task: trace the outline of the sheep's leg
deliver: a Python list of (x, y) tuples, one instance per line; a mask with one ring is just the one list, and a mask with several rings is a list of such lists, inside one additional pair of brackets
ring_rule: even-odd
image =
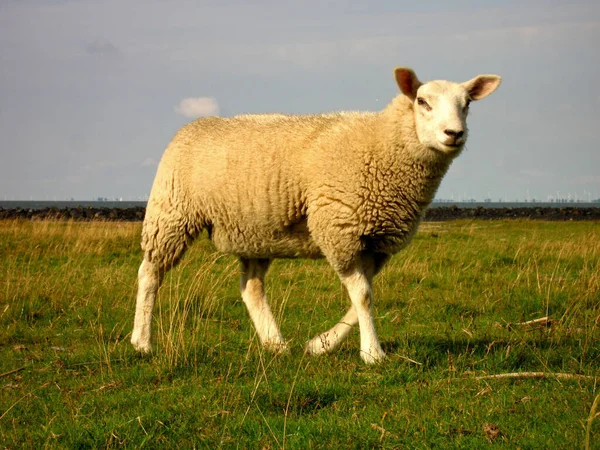
[(256, 331), (263, 346), (269, 350), (277, 353), (286, 352), (287, 346), (282, 336), (268, 303), (264, 290), (264, 278), (271, 262), (269, 259), (251, 259), (241, 258), (242, 270), (240, 284), (242, 298), (247, 308), (255, 327)]
[(352, 305), (348, 311), (342, 319), (328, 331), (321, 334), (310, 340), (306, 345), (306, 351), (313, 355), (319, 355), (332, 352), (340, 345), (350, 332), (352, 328), (358, 321), (357, 309)]
[[(134, 325), (131, 342), (136, 350), (147, 353), (152, 350), (151, 338), (152, 334), (151, 326), (152, 314), (158, 290), (167, 271), (176, 266), (196, 235), (188, 232), (183, 216), (173, 213), (162, 216), (152, 209), (152, 205), (150, 202), (146, 214), (142, 236), (142, 246), (145, 252), (143, 261), (138, 270), (138, 289)], [(165, 217), (171, 220), (164, 220)]]
[[(368, 316), (372, 317), (370, 311), (372, 300), (371, 284), (374, 276), (381, 270), (389, 259), (389, 255), (377, 253), (364, 253), (360, 257), (356, 268), (339, 275), (350, 294), (352, 304), (345, 316), (331, 329), (315, 337), (307, 343), (306, 349), (310, 354), (317, 355), (333, 352), (340, 345), (350, 332), (353, 326), (360, 322), (356, 302), (363, 303), (367, 301), (367, 308)], [(366, 328), (361, 325), (361, 357), (368, 362), (374, 362), (385, 357), (377, 338), (371, 318), (367, 318), (362, 321), (367, 323)], [(375, 359), (371, 361), (368, 355), (374, 355)], [(363, 317), (365, 313), (363, 306), (362, 311)], [(364, 288), (361, 290), (361, 282)]]
[(356, 310), (360, 331), (360, 339), (361, 357), (366, 363), (371, 364), (383, 360), (385, 356), (376, 333), (372, 313), (372, 309), (373, 295), (369, 278), (362, 269), (358, 267), (339, 275), (347, 289), (353, 306)]
[(153, 264), (149, 260), (144, 259), (138, 270), (138, 288), (135, 317), (134, 322), (134, 328), (132, 333), (131, 342), (136, 350), (146, 353), (152, 351), (151, 338), (151, 327), (152, 313), (157, 293), (161, 280), (158, 264)]

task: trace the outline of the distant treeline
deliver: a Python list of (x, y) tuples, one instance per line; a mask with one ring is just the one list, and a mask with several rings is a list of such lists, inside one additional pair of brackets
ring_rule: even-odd
[(562, 207), (511, 207), (489, 208), (482, 207), (470, 208), (463, 208), (456, 206), (451, 206), (447, 207), (441, 207), (429, 208), (425, 214), (424, 220), (433, 222), (462, 219), (476, 219), (487, 220), (510, 219), (525, 219), (555, 221), (586, 220), (600, 220), (600, 207), (578, 207), (574, 206)]
[[(525, 219), (558, 221), (581, 220), (600, 220), (600, 207), (578, 207), (574, 206), (564, 207), (506, 207), (498, 208), (441, 206), (426, 210), (424, 220), (432, 222), (465, 219), (495, 220), (500, 219)], [(145, 214), (145, 208), (140, 206), (125, 208), (115, 208), (83, 206), (58, 208), (54, 207), (37, 209), (17, 208), (5, 209), (0, 207), (0, 220), (22, 219), (29, 220), (65, 220), (88, 221), (142, 221)]]

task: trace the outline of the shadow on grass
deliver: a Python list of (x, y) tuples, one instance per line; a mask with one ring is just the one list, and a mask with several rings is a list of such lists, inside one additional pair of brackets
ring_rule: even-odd
[(341, 392), (337, 389), (331, 387), (319, 388), (304, 386), (297, 386), (290, 395), (288, 384), (279, 386), (272, 386), (271, 392), (259, 394), (255, 400), (256, 404), (264, 411), (268, 411), (275, 414), (285, 414), (293, 416), (312, 415), (323, 409), (330, 408), (341, 396)]
[[(429, 369), (442, 368), (446, 369), (450, 365), (478, 367), (500, 366), (505, 370), (538, 370), (548, 366), (554, 366), (563, 367), (582, 357), (584, 351), (581, 346), (580, 340), (574, 337), (568, 337), (562, 336), (559, 341), (548, 335), (537, 334), (535, 335), (516, 335), (512, 337), (496, 338), (492, 337), (476, 338), (421, 336), (417, 336), (406, 339), (389, 341), (382, 343), (383, 350), (390, 356), (397, 355), (404, 356), (420, 363), (424, 367)], [(592, 351), (588, 350), (585, 358), (600, 358), (600, 350)]]

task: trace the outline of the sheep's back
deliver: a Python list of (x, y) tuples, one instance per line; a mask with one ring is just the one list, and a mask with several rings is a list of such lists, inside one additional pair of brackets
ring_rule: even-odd
[(316, 257), (321, 254), (310, 238), (307, 227), (303, 180), (303, 160), (307, 149), (323, 129), (329, 126), (335, 116), (311, 116), (257, 115), (228, 118), (204, 118), (189, 124), (178, 133), (165, 153), (160, 169), (170, 173), (176, 171), (185, 196), (196, 221), (200, 221), (211, 230), (213, 241), (219, 250), (252, 257), (266, 256), (293, 257), (301, 256)]

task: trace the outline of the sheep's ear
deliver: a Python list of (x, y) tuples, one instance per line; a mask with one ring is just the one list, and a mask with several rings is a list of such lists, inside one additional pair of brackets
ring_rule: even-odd
[(422, 84), (418, 79), (413, 70), (409, 68), (403, 67), (397, 67), (394, 72), (395, 78), (398, 85), (402, 93), (408, 97), (412, 102), (416, 99), (417, 91)]
[(501, 81), (501, 77), (494, 75), (479, 75), (471, 80), (466, 82), (462, 84), (468, 92), (472, 100), (478, 100), (483, 98), (487, 96), (493, 92), (500, 85)]

